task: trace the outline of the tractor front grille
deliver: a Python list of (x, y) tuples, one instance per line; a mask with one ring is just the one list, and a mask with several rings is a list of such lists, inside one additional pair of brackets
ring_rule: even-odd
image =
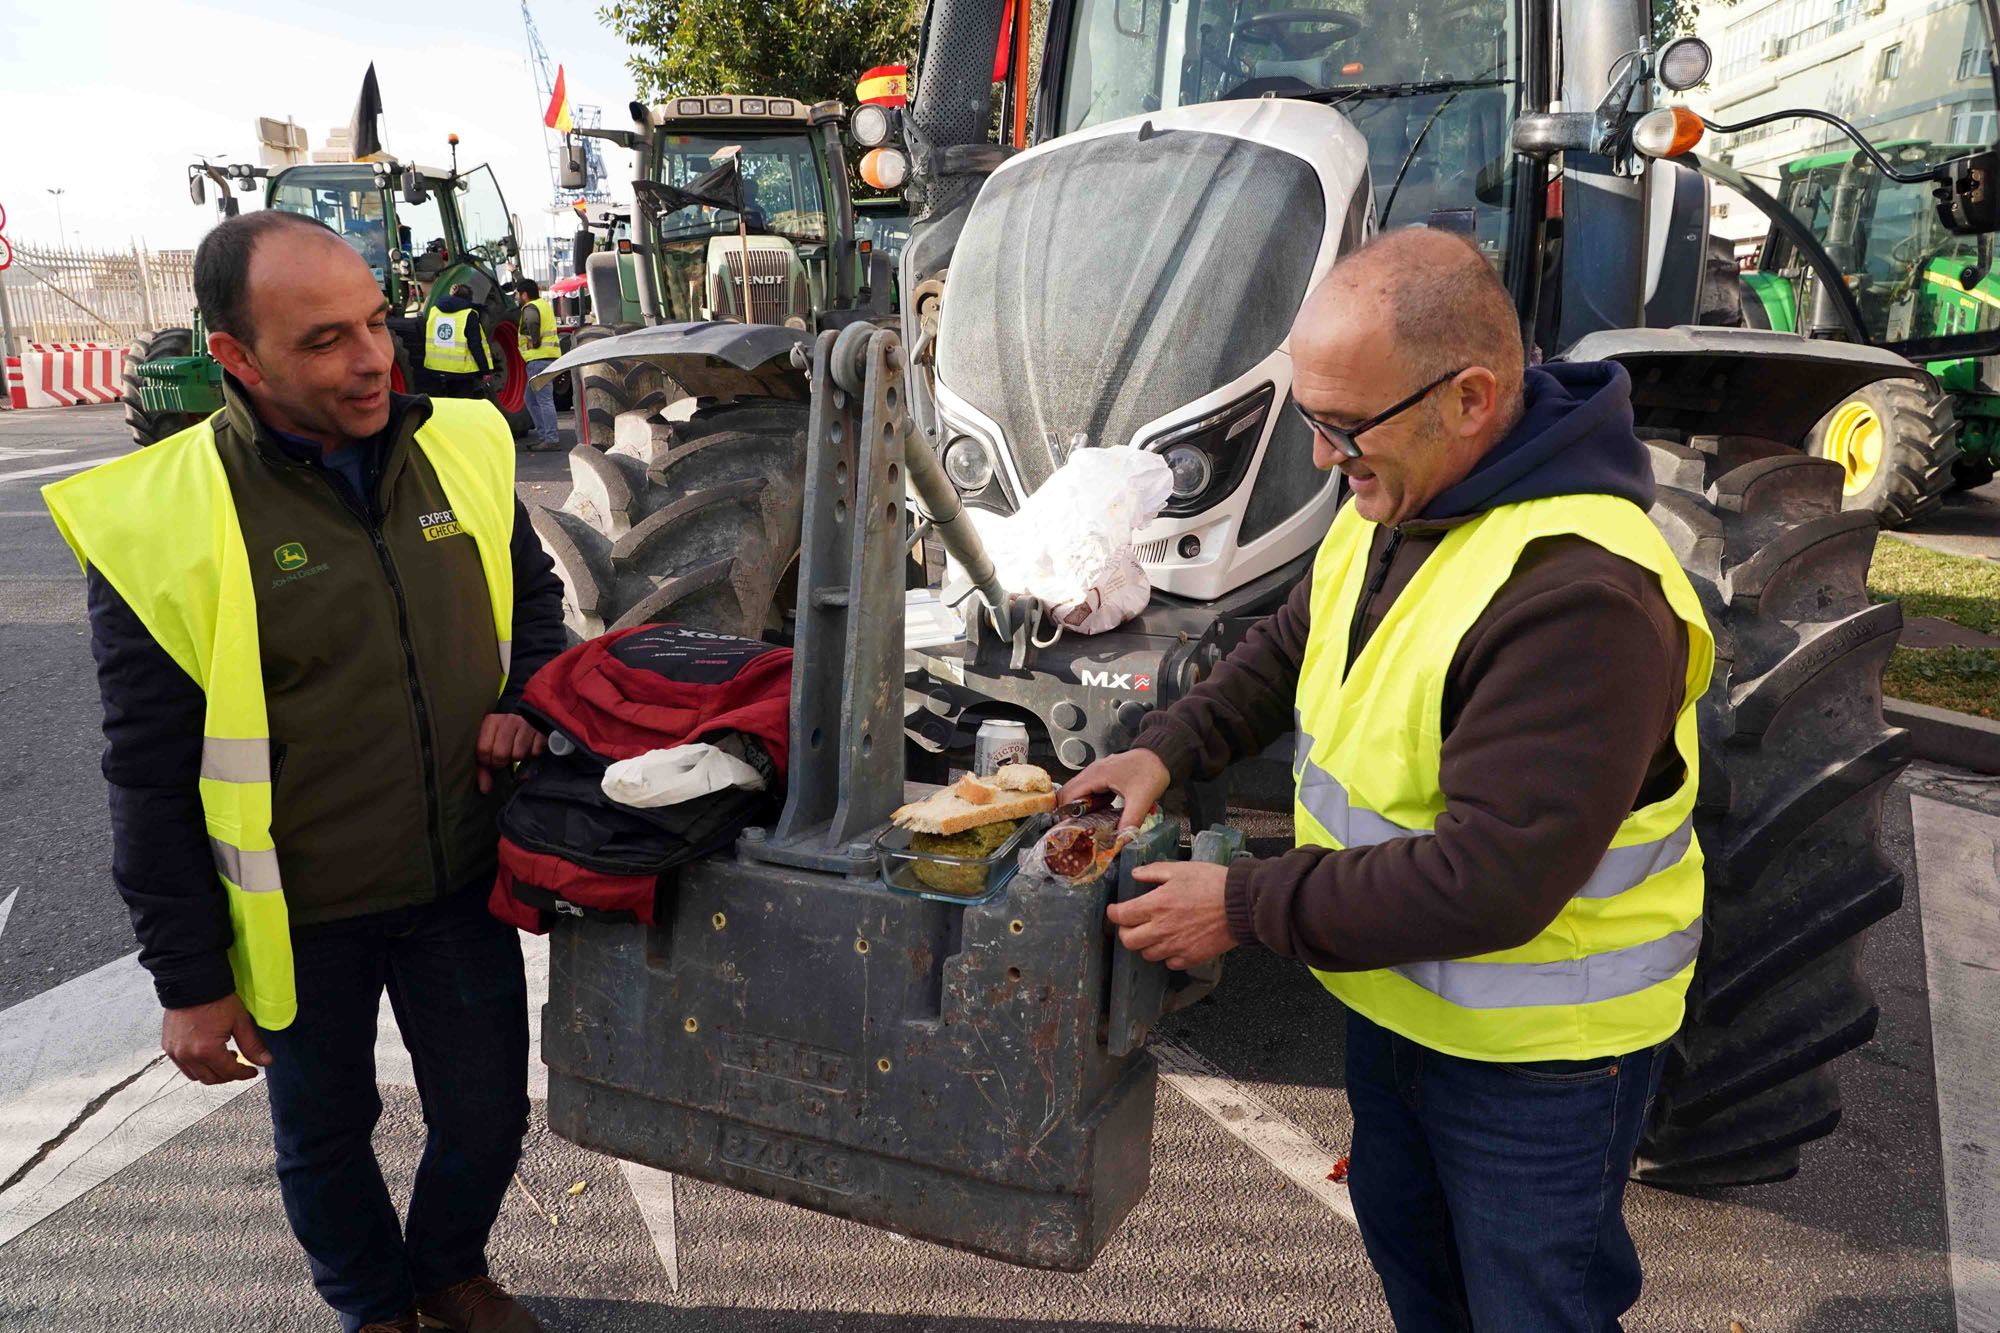
[(782, 324), (788, 316), (807, 312), (795, 309), (795, 294), (792, 289), (791, 253), (787, 250), (755, 249), (748, 252), (749, 274), (747, 301), (745, 296), (744, 254), (739, 248), (723, 251), (728, 274), (734, 290), (736, 310), (748, 310), (747, 322), (761, 324)]

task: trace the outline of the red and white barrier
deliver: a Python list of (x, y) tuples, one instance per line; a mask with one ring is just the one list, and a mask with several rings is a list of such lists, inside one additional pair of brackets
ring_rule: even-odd
[(13, 408), (65, 407), (89, 403), (111, 403), (121, 398), (126, 352), (122, 346), (94, 343), (30, 343), (26, 355), (6, 357), (6, 405)]

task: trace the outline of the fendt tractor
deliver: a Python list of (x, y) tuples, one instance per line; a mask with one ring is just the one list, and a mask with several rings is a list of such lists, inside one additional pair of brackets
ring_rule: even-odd
[[(517, 436), (531, 427), (526, 407), (527, 369), (519, 351), (516, 325), (520, 307), (507, 269), (519, 267), (517, 227), (488, 165), (459, 170), (453, 134), (450, 169), (403, 164), (393, 159), (295, 165), (274, 170), (255, 165), (196, 163), (189, 167), (190, 198), (201, 206), (212, 182), (220, 216), (235, 216), (240, 208), (236, 193), (251, 194), (263, 181), (263, 206), (315, 218), (333, 229), (367, 261), (389, 302), (396, 360), (390, 386), (400, 393), (418, 388), (428, 309), (460, 282), (470, 286), (494, 360), (489, 390)], [(187, 325), (156, 330), (128, 350), (125, 378), (125, 416), (136, 443), (147, 446), (194, 424), (221, 407), (221, 367), (208, 354), (198, 311)]]
[[(635, 151), (635, 228), (631, 213), (591, 220), (576, 241), (596, 323), (577, 331), (578, 346), (641, 327), (717, 320), (815, 331), (854, 318), (888, 319), (893, 312), (894, 271), (859, 227), (849, 190), (839, 111), (786, 98), (724, 94), (630, 105), (634, 128), (578, 130)], [(656, 410), (679, 392), (650, 361), (594, 362), (583, 377), (588, 429), (599, 448), (610, 444), (610, 424), (619, 412)], [(733, 190), (718, 203), (689, 202), (668, 192), (693, 185), (733, 157), (737, 164), (742, 208), (737, 210)]]
[[(1932, 203), (1928, 173), (1940, 164), (1976, 152), (1979, 146), (1896, 139), (1876, 145), (1882, 165), (1852, 147), (1787, 163), (1776, 202), (1818, 236), (1847, 279), (1868, 335), (1893, 343), (1940, 339), (1990, 326), (2000, 306), (2000, 281), (1994, 276), (1992, 237), (1958, 235), (1942, 224)], [(1894, 379), (1866, 386), (1834, 408), (1812, 433), (1811, 451), (1843, 465), (1845, 504), (1877, 511), (1885, 526), (1899, 527), (1935, 511), (1949, 491), (1989, 483), (2000, 465), (2000, 392), (1995, 392), (1995, 362), (1972, 355), (1930, 357), (1917, 353), (1934, 383)], [(1757, 270), (1743, 275), (1746, 324), (1816, 336), (1845, 337), (1837, 303), (1820, 298), (1814, 271), (1780, 230), (1768, 234)]]
[[(661, 928), (559, 922), (544, 1031), (556, 1131), (600, 1150), (1022, 1262), (1077, 1268), (1143, 1190), (1154, 1069), (1140, 1044), (1149, 1017), (1207, 985), (1159, 975), (1098, 933), (1105, 886), (1076, 919), (1025, 875), (978, 907), (913, 901), (877, 883), (870, 843), (910, 778), (965, 766), (983, 719), (1025, 723), (1034, 759), (1061, 773), (1127, 745), (1145, 714), (1182, 696), (1305, 576), (1341, 498), (1339, 477), (1314, 470), (1308, 427), (1290, 411), (1289, 324), (1334, 259), (1386, 226), (1427, 225), (1466, 236), (1512, 290), (1533, 353), (1623, 363), (1659, 485), (1652, 515), (1699, 591), (1719, 643), (1715, 676), (1700, 708), (1707, 892), (1699, 966), (1635, 1170), (1658, 1186), (1740, 1185), (1785, 1178), (1841, 1114), (1832, 1060), (1871, 1038), (1879, 1012), (1859, 970), (1864, 930), (1901, 904), (1903, 879), (1879, 847), (1882, 797), (1911, 752), (1882, 714), (1881, 672), (1901, 630), (1901, 608), (1866, 597), (1877, 517), (1843, 509), (1843, 470), (1806, 449), (1817, 422), (1869, 384), (1926, 380), (1917, 364), (2000, 352), (1992, 310), (1936, 339), (1865, 319), (1827, 243), (1827, 220), (1766, 204), (1834, 312), (1841, 339), (1698, 324), (1738, 275), (1708, 263), (1709, 160), (1700, 116), (1653, 100), (1703, 82), (1712, 54), (1694, 38), (1655, 46), (1639, 0), (1289, 0), (1052, 0), (1036, 65), (1026, 1), (931, 0), (910, 104), (887, 124), (851, 124), (856, 141), (907, 147), (913, 217), (900, 262), (900, 329), (665, 324), (580, 347), (552, 369), (643, 357), (694, 399), (679, 412), (621, 418), (616, 448), (572, 454), (573, 495), (535, 519), (566, 584), (569, 622), (579, 635), (661, 620), (796, 643), (790, 794), (779, 823), (682, 872)], [(1109, 446), (1162, 453), (1176, 480), (1166, 512), (1135, 535), (1154, 593), (1143, 614), (1107, 634), (1058, 636), (1034, 601), (1001, 585), (963, 510), (1014, 511), (1077, 450)], [(1983, 237), (2000, 227), (2000, 148), (1923, 167), (1944, 230)], [(924, 576), (965, 613), (962, 640), (906, 650), (900, 624), (909, 557), (937, 539), (953, 558)], [(1187, 797), (1191, 831), (1290, 778), (1284, 758), (1266, 757)], [(1922, 251), (1906, 250), (1884, 282), (1906, 281)], [(1965, 15), (1990, 35), (1990, 2)]]

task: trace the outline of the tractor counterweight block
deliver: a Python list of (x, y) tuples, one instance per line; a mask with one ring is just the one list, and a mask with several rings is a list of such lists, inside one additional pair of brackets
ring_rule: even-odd
[(1170, 824), (1125, 853), (1116, 872), (1082, 889), (1018, 876), (991, 901), (968, 906), (897, 895), (872, 879), (742, 860), (710, 859), (682, 870), (669, 921), (654, 929), (563, 918), (553, 928), (543, 1052), (550, 1071), (548, 1120), (558, 1135), (596, 1151), (1028, 1267), (1084, 1270), (1146, 1190), (1157, 1069), (1139, 1042), (1162, 1002), (1159, 967), (1118, 949), (1103, 920), (1109, 893), (1130, 894), (1135, 861), (1173, 853)]

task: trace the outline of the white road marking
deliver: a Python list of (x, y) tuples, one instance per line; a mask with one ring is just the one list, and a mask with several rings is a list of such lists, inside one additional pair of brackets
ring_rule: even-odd
[(1155, 1035), (1148, 1046), (1160, 1063), (1163, 1080), (1221, 1127), (1268, 1162), (1290, 1181), (1352, 1225), (1356, 1220), (1347, 1188), (1328, 1179), (1340, 1155), (1328, 1151), (1306, 1132), (1196, 1052), (1174, 1040)]
[[(20, 1177), (0, 1195), (0, 1246), (253, 1086), (254, 1079), (211, 1088), (189, 1082), (160, 1056), (159, 1010), (148, 974), (139, 966), (135, 952), (0, 1012), (0, 1183)], [(88, 1116), (84, 1111), (110, 1093)]]
[(671, 1288), (676, 1294), (680, 1289), (677, 1246), (677, 1221), (674, 1192), (674, 1177), (669, 1173), (634, 1163), (621, 1161), (620, 1165)]
[(1960, 1333), (1989, 1333), (2000, 1326), (2000, 1124), (2000, 1102), (1993, 1097), (1994, 1033), (2000, 1026), (2000, 840), (2000, 819), (1915, 795), (1911, 802), (1919, 869), (1918, 880), (1933, 1035), (1936, 1099), (1940, 1127), (1951, 1267)]
[(0, 901), (0, 933), (3, 933), (15, 901), (18, 897), (19, 891), (18, 889), (8, 895), (4, 901)]
[(0, 473), (0, 484), (44, 476), (73, 472), (96, 466), (101, 463), (109, 462), (122, 454), (109, 457), (89, 458), (41, 467)]

